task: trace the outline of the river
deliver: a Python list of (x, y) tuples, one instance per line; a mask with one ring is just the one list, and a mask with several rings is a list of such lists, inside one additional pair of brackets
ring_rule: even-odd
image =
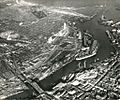
[[(31, 0), (25, 0), (28, 2), (32, 2), (41, 4), (49, 7), (53, 6), (58, 7), (76, 7), (74, 8), (87, 7), (84, 9), (80, 9), (80, 11), (78, 11), (87, 15), (95, 14), (94, 13), (95, 9), (94, 8), (95, 6), (102, 5), (106, 5), (106, 8), (104, 9), (107, 9), (105, 13), (105, 16), (106, 14), (107, 18), (112, 19), (116, 21), (119, 20), (120, 12), (115, 10), (115, 6), (118, 6), (120, 3), (120, 1), (118, 0), (113, 0), (115, 1), (111, 0), (73, 0), (75, 1), (71, 0), (33, 0), (35, 1)], [(101, 59), (99, 60), (102, 60), (110, 56), (110, 52), (113, 51), (114, 51), (113, 48), (110, 43), (105, 33), (106, 27), (99, 25), (97, 22), (101, 15), (102, 14), (100, 10), (99, 16), (98, 14), (97, 18), (93, 19), (93, 20), (82, 25), (80, 25), (80, 29), (84, 29), (84, 30), (86, 29), (90, 31), (94, 36), (95, 39), (97, 39), (100, 45), (100, 47), (98, 51), (98, 53), (96, 57), (99, 58)], [(102, 12), (104, 12), (103, 9)]]
[[(74, 8), (87, 7), (84, 9), (80, 9), (80, 11), (78, 12), (88, 15), (94, 14), (94, 13), (96, 9), (93, 7), (100, 5), (102, 5), (107, 6), (104, 9), (100, 10), (98, 16), (94, 19), (93, 20), (88, 22), (84, 24), (79, 24), (78, 27), (80, 27), (81, 30), (87, 30), (91, 32), (92, 35), (93, 33), (94, 38), (98, 40), (99, 44), (100, 44), (99, 49), (97, 55), (93, 58), (100, 58), (98, 59), (103, 60), (109, 57), (111, 52), (114, 52), (114, 50), (109, 41), (107, 37), (105, 31), (109, 28), (98, 24), (98, 21), (101, 16), (103, 13), (103, 11), (108, 19), (113, 19), (115, 21), (119, 21), (120, 13), (120, 11), (118, 11), (114, 8), (120, 5), (120, 1), (118, 0), (86, 0), (34, 0), (34, 4), (35, 3), (43, 4), (44, 5), (49, 7), (53, 6), (60, 7), (76, 7)], [(59, 71), (58, 70), (55, 74), (48, 78), (44, 80), (40, 83), (42, 87), (46, 89), (60, 79), (60, 77), (66, 74), (67, 73), (72, 71), (76, 69), (77, 62), (72, 62), (74, 63), (70, 64), (64, 68)], [(89, 59), (86, 61), (90, 62), (94, 60), (93, 59)], [(32, 0), (25, 0), (28, 2), (33, 2)], [(45, 82), (46, 84), (44, 84)], [(107, 12), (104, 12), (105, 11)], [(47, 80), (47, 83), (46, 82)]]

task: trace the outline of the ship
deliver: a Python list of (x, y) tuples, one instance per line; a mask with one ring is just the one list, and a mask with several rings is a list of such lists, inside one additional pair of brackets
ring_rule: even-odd
[(109, 40), (115, 49), (119, 48), (120, 47), (119, 44), (120, 40), (119, 42), (119, 30), (115, 29), (111, 29), (113, 30), (106, 30), (107, 38), (108, 36)]
[[(92, 45), (91, 48), (88, 48), (85, 54), (86, 55), (81, 55), (78, 57), (76, 57), (76, 60), (80, 60), (78, 61), (82, 60), (92, 57), (96, 55), (98, 50), (98, 45), (99, 45), (97, 41), (95, 40), (94, 40)], [(90, 52), (89, 53), (89, 51), (90, 51)]]

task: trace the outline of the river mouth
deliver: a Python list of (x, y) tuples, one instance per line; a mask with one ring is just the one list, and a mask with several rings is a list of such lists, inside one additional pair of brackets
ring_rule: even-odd
[[(109, 57), (111, 52), (114, 52), (114, 50), (110, 43), (108, 38), (105, 32), (108, 27), (103, 26), (98, 24), (98, 21), (103, 13), (104, 12), (106, 17), (109, 19), (113, 19), (115, 22), (118, 21), (119, 21), (120, 11), (117, 11), (115, 8), (115, 6), (118, 2), (119, 1), (113, 2), (112, 1), (108, 2), (103, 0), (101, 1), (97, 0), (93, 0), (92, 2), (81, 0), (80, 1), (78, 0), (73, 1), (71, 0), (69, 2), (66, 0), (65, 1), (61, 0), (54, 0), (50, 1), (46, 0), (37, 0), (33, 1), (39, 5), (44, 5), (48, 7), (61, 7), (76, 8), (78, 9), (77, 12), (80, 13), (90, 16), (96, 13), (98, 13), (97, 17), (96, 17), (90, 21), (87, 22), (83, 24), (79, 23), (77, 25), (78, 29), (82, 31), (87, 30), (93, 35), (96, 40), (98, 40), (99, 44), (100, 44), (98, 52), (95, 58), (100, 58), (98, 59), (103, 60)], [(20, 9), (18, 8), (14, 8), (10, 7), (12, 8), (5, 10), (6, 11), (12, 11), (10, 14), (11, 17), (7, 17), (9, 13), (4, 15), (4, 9), (1, 16), (0, 17), (0, 18), (4, 18), (4, 17), (8, 18), (12, 18), (14, 20), (21, 21), (21, 20), (26, 22), (25, 24), (27, 25), (23, 26), (19, 26), (15, 27), (9, 26), (7, 26), (11, 28), (9, 29), (13, 29), (21, 34), (25, 34), (26, 36), (30, 37), (31, 34), (32, 38), (36, 38), (38, 36), (43, 35), (45, 34), (50, 35), (52, 31), (54, 31), (59, 27), (61, 22), (57, 14), (57, 17), (54, 16), (49, 17), (50, 18), (46, 18), (40, 19), (37, 23), (36, 19), (37, 21), (38, 19), (34, 17), (36, 16), (31, 15), (28, 11), (26, 15), (24, 10), (25, 9), (21, 7)], [(17, 14), (25, 15), (21, 17), (20, 16), (19, 18)], [(32, 0), (24, 0), (28, 2), (33, 2)], [(106, 7), (100, 8), (100, 6), (103, 6), (106, 5)], [(30, 24), (33, 22), (35, 24)], [(52, 24), (54, 22), (57, 24)], [(26, 16), (30, 16), (29, 18)], [(17, 15), (15, 16), (14, 14), (15, 14)], [(54, 19), (53, 17), (54, 17), (56, 18)], [(46, 25), (43, 24), (47, 23), (46, 24)], [(17, 12), (15, 13), (13, 12)], [(55, 2), (52, 2), (53, 1)]]
[[(109, 40), (106, 35), (105, 31), (107, 30), (105, 29), (109, 29), (108, 27), (104, 27), (104, 26), (98, 24), (98, 21), (102, 14), (105, 13), (105, 15), (108, 19), (112, 19), (116, 22), (117, 21), (119, 21), (119, 17), (120, 15), (119, 11), (116, 10), (116, 5), (118, 6), (120, 3), (120, 1), (118, 0), (113, 1), (111, 0), (101, 0), (103, 1), (95, 0), (90, 1), (88, 0), (73, 0), (75, 1), (69, 0), (70, 1), (64, 0), (66, 1), (62, 0), (52, 0), (52, 2), (48, 0), (34, 0), (35, 3), (41, 4), (45, 5), (49, 7), (53, 6), (60, 7), (73, 7), (77, 8), (84, 7), (81, 9), (79, 9), (79, 12), (84, 14), (89, 15), (94, 14), (96, 10), (95, 9), (96, 6), (101, 6), (99, 5), (107, 6), (101, 11), (97, 11), (100, 12), (96, 18), (91, 21), (88, 22), (84, 24), (78, 24), (78, 27), (80, 27), (80, 30), (89, 30), (92, 35), (93, 33), (94, 38), (99, 41), (100, 46), (97, 54), (95, 58), (100, 58), (98, 59), (103, 60), (109, 57), (110, 57), (110, 53), (113, 52), (114, 52), (114, 48), (112, 47), (110, 42), (109, 41)], [(32, 2), (32, 0), (31, 0), (27, 0), (25, 1)]]
[[(100, 44), (98, 52), (96, 56), (88, 59), (87, 60), (88, 65), (94, 62), (94, 59), (99, 58), (101, 61), (105, 59), (110, 57), (111, 56), (111, 52), (115, 52), (115, 51), (110, 42), (108, 38), (107, 37), (106, 32), (105, 34), (106, 29), (110, 29), (108, 27), (104, 27), (104, 26), (98, 24), (98, 21), (101, 16), (102, 13), (100, 13), (96, 18), (90, 21), (83, 24), (78, 24), (77, 26), (81, 31), (86, 30), (87, 30), (93, 35), (96, 40), (98, 40), (99, 44)], [(74, 63), (70, 64), (64, 68), (62, 69), (58, 72), (54, 73), (55, 74), (39, 83), (44, 89), (44, 90), (48, 90), (52, 88), (52, 86), (59, 82), (62, 76), (63, 76), (69, 73), (74, 71), (78, 66), (78, 62), (72, 62)], [(80, 7), (80, 6), (82, 7), (88, 5), (86, 6), (90, 6), (88, 8), (93, 5), (95, 6), (99, 4), (100, 5), (104, 3), (102, 1), (102, 3), (98, 1), (97, 3), (96, 0), (94, 0), (94, 3), (92, 2), (87, 4), (86, 1), (81, 0), (82, 3), (80, 5), (76, 3), (79, 3), (79, 0), (74, 1), (68, 2), (69, 1), (64, 1), (66, 2), (56, 0), (56, 3), (51, 3), (53, 2), (49, 0), (43, 1), (39, 3), (41, 4), (43, 3), (44, 5), (51, 6), (60, 6), (64, 5), (62, 6), (76, 7)], [(119, 21), (120, 11), (116, 11), (115, 8), (115, 7), (112, 3), (110, 7), (107, 7), (110, 9), (104, 14), (108, 17), (106, 18), (113, 19), (115, 21)], [(89, 15), (89, 14), (88, 14), (89, 10), (82, 10), (81, 12), (84, 12), (82, 13)], [(91, 15), (93, 13), (91, 12), (90, 14)], [(31, 0), (27, 0), (25, 1), (29, 1)], [(72, 2), (74, 2), (72, 6)], [(35, 31), (34, 28), (33, 31)], [(37, 0), (35, 1), (38, 2)], [(91, 8), (90, 10), (91, 11)]]
[[(102, 61), (111, 56), (111, 52), (115, 52), (115, 51), (110, 42), (105, 32), (107, 29), (111, 29), (108, 27), (106, 27), (98, 24), (98, 20), (99, 20), (104, 11), (105, 10), (103, 10), (99, 12), (96, 18), (83, 24), (77, 24), (77, 27), (82, 31), (87, 30), (93, 35), (96, 40), (98, 40), (100, 46), (96, 56), (88, 59), (85, 60), (87, 60), (87, 64), (88, 66), (95, 61), (94, 60), (94, 59), (99, 58), (101, 62)], [(46, 0), (47, 1), (40, 0), (42, 1), (35, 0), (37, 3), (49, 6), (55, 6), (66, 7), (64, 6), (71, 7), (82, 7), (87, 6), (86, 8), (79, 11), (80, 12), (84, 14), (89, 15), (94, 14), (95, 10), (94, 9), (95, 6), (100, 5), (104, 5), (106, 2), (97, 0), (93, 0), (92, 2), (84, 1), (85, 0), (80, 0), (81, 2), (80, 4), (79, 0), (71, 1), (73, 0), (63, 2), (63, 0), (59, 1), (57, 0), (53, 2)], [(51, 87), (60, 82), (61, 77), (71, 72), (72, 72), (78, 68), (78, 66), (77, 68), (79, 62), (76, 62), (76, 61), (71, 64), (70, 64), (64, 68), (55, 73), (50, 77), (49, 77), (38, 84), (41, 84), (41, 88), (42, 87), (46, 90), (53, 88)], [(112, 2), (107, 2), (107, 6), (106, 9), (108, 10), (105, 12), (105, 16), (109, 19), (113, 19), (115, 21), (119, 21), (119, 17), (120, 15), (119, 11), (116, 11), (115, 6), (116, 4), (111, 1)], [(29, 1), (31, 0), (27, 0), (25, 1)], [(93, 5), (93, 9), (92, 7)], [(54, 79), (54, 83), (53, 81)]]

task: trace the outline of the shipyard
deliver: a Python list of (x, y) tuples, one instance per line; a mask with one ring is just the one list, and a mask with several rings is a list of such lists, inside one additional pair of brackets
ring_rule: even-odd
[(119, 0), (111, 1), (113, 0), (92, 0), (94, 1), (86, 0), (88, 1), (80, 0), (71, 1), (63, 0), (50, 0), (52, 1), (44, 0), (34, 0), (36, 1), (28, 0), (6, 0), (4, 1), (0, 1), (0, 100), (119, 100), (120, 98), (120, 49), (120, 19), (119, 21), (120, 12), (119, 14), (120, 4)]

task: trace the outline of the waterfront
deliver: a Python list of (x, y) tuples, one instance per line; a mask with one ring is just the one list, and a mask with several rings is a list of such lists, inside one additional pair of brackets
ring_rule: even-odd
[[(42, 80), (40, 80), (38, 81), (38, 80), (34, 80), (34, 78), (28, 77), (31, 78), (30, 80), (32, 80), (33, 83), (34, 81), (37, 82), (41, 89), (42, 88), (43, 90), (51, 90), (51, 88), (61, 81), (61, 77), (68, 75), (69, 73), (73, 73), (78, 67), (80, 68), (83, 67), (83, 69), (81, 69), (83, 72), (84, 70), (88, 70), (89, 73), (88, 67), (91, 67), (89, 66), (91, 64), (92, 66), (93, 66), (94, 64), (92, 65), (93, 61), (95, 61), (94, 58), (97, 59), (98, 58), (100, 59), (100, 61), (106, 60), (104, 60), (110, 57), (110, 53), (114, 51), (113, 47), (111, 45), (110, 41), (109, 40), (107, 36), (106, 33), (105, 33), (106, 29), (110, 29), (107, 27), (106, 26), (99, 25), (98, 21), (100, 18), (102, 14), (104, 8), (103, 9), (99, 9), (98, 7), (95, 9), (95, 6), (101, 5), (101, 4), (104, 5), (105, 3), (107, 3), (106, 5), (106, 9), (108, 9), (107, 12), (104, 13), (107, 18), (110, 19), (112, 18), (112, 20), (114, 20), (114, 21), (119, 21), (119, 16), (120, 14), (119, 14), (119, 11), (116, 11), (114, 6), (115, 6), (115, 3), (112, 3), (112, 1), (109, 2), (109, 3), (107, 3), (108, 0), (106, 0), (106, 2), (102, 2), (101, 1), (100, 2), (99, 1), (97, 2), (97, 1), (93, 0), (94, 1), (94, 3), (93, 2), (89, 2), (87, 3), (87, 1), (85, 2), (81, 0), (80, 2), (78, 0), (76, 0), (73, 2), (72, 1), (71, 2), (70, 1), (69, 2), (65, 0), (64, 2), (63, 1), (58, 1), (56, 0), (55, 2), (52, 2), (47, 0), (47, 1), (42, 1), (38, 3), (45, 5), (44, 5), (49, 7), (49, 6), (57, 6), (58, 8), (60, 6), (78, 7), (77, 8), (83, 7), (83, 8), (78, 11), (79, 13), (83, 13), (90, 16), (94, 14), (98, 11), (99, 12), (96, 18), (92, 19), (91, 21), (89, 21), (83, 24), (79, 22), (77, 23), (76, 27), (78, 27), (79, 30), (83, 32), (84, 30), (88, 30), (88, 32), (90, 32), (96, 40), (98, 40), (99, 43), (100, 44), (99, 49), (96, 56), (88, 59), (85, 59), (86, 61), (85, 62), (87, 62), (87, 66), (84, 67), (84, 66), (82, 66), (82, 64), (85, 64), (83, 59), (83, 63), (82, 63), (81, 66), (78, 66), (80, 62), (82, 62), (82, 61), (74, 61), (68, 64), (67, 66), (65, 66), (56, 71), (56, 70), (54, 70), (54, 65), (52, 69), (53, 69), (52, 71), (55, 71), (54, 73), (51, 74), (51, 73), (49, 77), (47, 77)], [(33, 38), (34, 41), (34, 38), (35, 38), (35, 42), (34, 43), (40, 46), (43, 46), (39, 44), (42, 44), (44, 40), (47, 40), (47, 38), (49, 37), (49, 35), (51, 35), (51, 32), (54, 32), (55, 30), (57, 30), (56, 27), (59, 27), (60, 24), (59, 25), (54, 23), (60, 23), (60, 20), (58, 19), (58, 16), (56, 17), (55, 15), (54, 16), (55, 18), (53, 18), (53, 16), (51, 16), (51, 17), (49, 16), (49, 18), (43, 18), (43, 20), (41, 18), (35, 18), (35, 16), (30, 19), (28, 18), (30, 20), (26, 21), (27, 24), (25, 25), (22, 22), (19, 23), (18, 28), (15, 28), (15, 30), (17, 30), (17, 32), (20, 32), (21, 34), (22, 32), (20, 32), (19, 28), (22, 27), (23, 28), (24, 27), (24, 30), (25, 28), (28, 29), (29, 31), (26, 32), (24, 31), (23, 33), (25, 33), (25, 35), (26, 35), (28, 36), (31, 35), (31, 38)], [(18, 7), (18, 6), (15, 6), (16, 8), (15, 9), (18, 9), (18, 12), (21, 11), (20, 14), (21, 14), (21, 12), (24, 13), (21, 11), (21, 8)], [(37, 48), (37, 50), (36, 50), (36, 54), (38, 53), (39, 54), (40, 53), (39, 51), (40, 51), (40, 48)], [(26, 13), (24, 17), (26, 18), (26, 15), (28, 14), (29, 15), (30, 13), (29, 13), (26, 11), (26, 8), (25, 9), (23, 8), (27, 14)], [(19, 20), (19, 18), (21, 19), (20, 17), (18, 17), (18, 15), (16, 13), (15, 20), (17, 18), (17, 20)], [(48, 35), (44, 37), (44, 39), (41, 39), (42, 36), (41, 35)], [(33, 20), (31, 21), (31, 19), (39, 19), (36, 21)], [(44, 50), (46, 50), (45, 48), (42, 49), (43, 52), (44, 52)], [(33, 54), (35, 54), (34, 49), (33, 49)], [(13, 7), (11, 11), (14, 10), (14, 8)], [(110, 4), (110, 6), (108, 7), (108, 4)], [(41, 25), (42, 23), (44, 23), (44, 25)], [(99, 65), (96, 65), (97, 67), (99, 67)], [(30, 74), (35, 74), (31, 72)], [(50, 29), (48, 29), (49, 28), (49, 25), (50, 25)], [(33, 45), (36, 46), (33, 44), (31, 47), (31, 49)], [(40, 63), (37, 65), (40, 66)], [(83, 6), (87, 6), (87, 7), (83, 7)], [(57, 19), (59, 20), (59, 21), (56, 21)], [(30, 10), (27, 8), (27, 10)], [(4, 25), (4, 22), (3, 22), (3, 25)], [(53, 24), (50, 24), (50, 23), (53, 23)], [(11, 25), (8, 25), (8, 26), (11, 26)], [(13, 29), (10, 27), (10, 29)], [(40, 42), (40, 39), (42, 42)], [(23, 56), (26, 56), (23, 54)], [(55, 24), (54, 26), (52, 25)], [(15, 15), (13, 14), (13, 16)], [(55, 19), (55, 21), (53, 19)], [(28, 24), (27, 22), (29, 22)], [(53, 27), (51, 28), (51, 26)], [(40, 32), (39, 30), (41, 30)], [(99, 64), (99, 62), (97, 64)], [(80, 73), (82, 73), (81, 71)], [(51, 22), (48, 21), (51, 21)], [(92, 70), (92, 69), (89, 69)], [(38, 73), (39, 73), (39, 70)], [(36, 1), (37, 2), (37, 0)], [(13, 18), (14, 19), (14, 17)]]
[[(64, 0), (51, 0), (54, 2), (52, 2), (48, 0), (34, 0), (35, 4), (36, 3), (42, 4), (48, 6), (65, 7), (65, 6), (70, 7), (74, 7), (78, 8), (82, 7), (86, 7), (87, 8), (80, 9), (79, 12), (84, 14), (89, 15), (94, 14), (95, 10), (94, 7), (97, 6), (101, 5), (105, 5), (107, 6), (106, 9), (110, 9), (104, 14), (108, 17), (106, 18), (112, 19), (116, 21), (119, 20), (119, 15), (120, 15), (119, 11), (116, 11), (115, 9), (116, 3), (118, 6), (119, 2), (118, 0), (113, 1), (111, 0), (103, 0), (101, 1), (97, 0), (93, 0), (89, 2), (89, 0), (83, 1), (85, 0), (73, 0), (75, 1), (70, 0), (66, 1), (68, 0), (62, 1)], [(86, 30), (84, 29), (90, 30), (90, 31), (93, 35), (95, 38), (96, 39), (97, 39), (100, 44), (100, 48), (96, 57), (96, 58), (100, 58), (100, 60), (104, 60), (105, 58), (110, 56), (110, 52), (114, 50), (111, 45), (105, 33), (106, 27), (100, 25), (99, 26), (98, 21), (101, 16), (102, 12), (101, 10), (100, 13), (97, 17), (98, 18), (93, 19), (93, 20), (82, 25), (79, 25), (79, 27), (82, 27), (82, 30)], [(27, 1), (34, 2), (31, 0), (25, 0)], [(104, 52), (104, 56), (103, 54)]]
[[(104, 10), (99, 11), (98, 9), (99, 13), (100, 12), (96, 18), (84, 24), (78, 24), (78, 27), (80, 27), (80, 29), (85, 30), (89, 30), (92, 35), (93, 33), (94, 38), (98, 41), (100, 45), (97, 55), (91, 59), (92, 58), (88, 59), (87, 58), (87, 63), (88, 65), (92, 63), (94, 60), (94, 58), (100, 58), (98, 59), (103, 60), (110, 57), (111, 52), (114, 52), (114, 50), (105, 32), (108, 27), (104, 27), (104, 26), (98, 24), (98, 20), (99, 20), (104, 11)], [(59, 6), (64, 7), (64, 6), (80, 8), (81, 7), (88, 6), (84, 9), (80, 9), (82, 10), (78, 11), (82, 13), (87, 15), (91, 14), (90, 15), (95, 13), (96, 12), (94, 8), (97, 5), (105, 5), (105, 3), (107, 3), (106, 6), (109, 6), (105, 8), (110, 10), (106, 11), (108, 12), (105, 12), (105, 16), (109, 19), (113, 19), (113, 20), (117, 21), (119, 20), (119, 16), (117, 15), (120, 15), (119, 11), (116, 11), (115, 9), (115, 5), (117, 4), (114, 4), (120, 2), (118, 1), (113, 3), (112, 1), (108, 2), (107, 1), (107, 0), (102, 2), (97, 0), (98, 1), (94, 0), (92, 1), (94, 2), (89, 2), (82, 0), (81, 1), (80, 3), (78, 0), (73, 1), (71, 0), (69, 2), (66, 0), (64, 3), (63, 0), (59, 1), (57, 0), (53, 2), (46, 0), (48, 1), (38, 1), (36, 0), (35, 2), (45, 5), (50, 6)], [(59, 71), (58, 71), (53, 75), (49, 78), (46, 79), (40, 84), (44, 84), (47, 79), (48, 84), (47, 82), (46, 85), (43, 85), (44, 88), (48, 88), (48, 87), (52, 86), (52, 84), (54, 85), (53, 81), (52, 81), (54, 78), (54, 81), (58, 82), (61, 76), (65, 75), (70, 72), (72, 72), (77, 68), (78, 64), (79, 63), (75, 61), (75, 62), (70, 63), (69, 65)], [(58, 73), (60, 74), (58, 77)], [(92, 5), (93, 7), (93, 8), (91, 7)], [(26, 0), (29, 1), (31, 0)], [(50, 82), (51, 84), (49, 84)]]

